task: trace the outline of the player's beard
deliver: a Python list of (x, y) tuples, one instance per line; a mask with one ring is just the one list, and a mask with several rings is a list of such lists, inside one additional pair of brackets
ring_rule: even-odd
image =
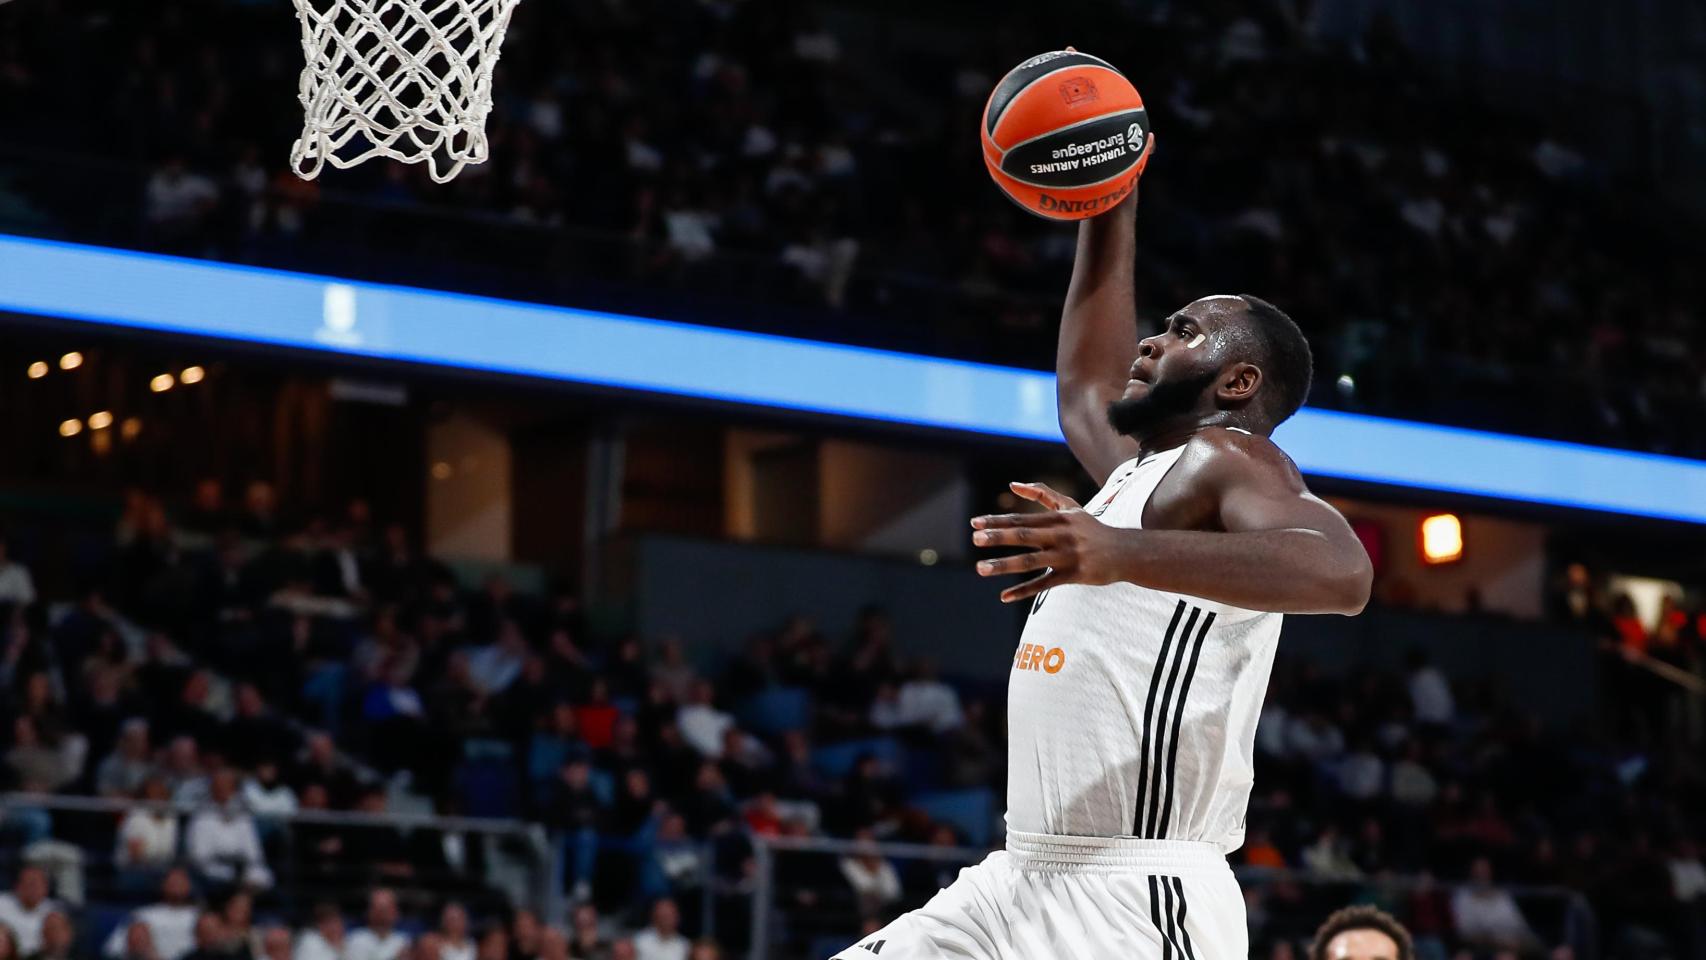
[(1209, 371), (1198, 375), (1180, 379), (1151, 383), (1148, 390), (1138, 397), (1123, 397), (1110, 403), (1107, 408), (1108, 423), (1118, 434), (1139, 439), (1162, 426), (1186, 417), (1196, 409), (1204, 393), (1216, 379), (1217, 373)]

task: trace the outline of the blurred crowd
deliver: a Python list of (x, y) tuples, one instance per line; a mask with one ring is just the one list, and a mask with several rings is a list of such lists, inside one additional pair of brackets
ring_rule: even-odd
[(1321, 41), (1303, 3), (1107, 4), (1064, 35), (1046, 10), (1011, 10), (999, 18), (753, 0), (573, 0), (518, 8), (497, 76), (491, 162), (441, 187), (416, 168), (382, 161), (305, 184), (285, 168), (301, 117), (292, 94), (301, 65), (295, 30), (280, 27), (285, 0), (171, 0), (149, 5), (10, 4), (0, 18), (0, 123), (31, 136), (0, 148), (0, 223), (28, 232), (671, 316), (1041, 367), (1053, 356), (1052, 321), (1073, 255), (1072, 231), (1032, 219), (1003, 200), (983, 174), (973, 132), (986, 95), (1005, 68), (1048, 44), (1072, 41), (1127, 68), (1145, 93), (1159, 141), (1144, 196), (1140, 304), (1153, 318), (1199, 295), (1231, 288), (1256, 291), (1287, 308), (1312, 336), (1320, 360), (1314, 403), (1689, 455), (1706, 454), (1696, 420), (1706, 387), (1700, 277), (1687, 267), (1695, 230), (1658, 204), (1648, 185), (1608, 182), (1587, 145), (1494, 108), (1431, 83), (1384, 20), (1351, 46)]
[[(502, 573), (467, 582), (354, 500), (331, 516), (286, 519), (266, 483), (251, 484), (237, 503), (210, 479), (179, 504), (133, 490), (114, 530), (71, 551), (67, 595), (38, 595), (30, 561), (0, 539), (0, 715), (5, 721), (0, 863), (15, 879), (0, 908), (15, 954), (177, 960), (188, 955), (348, 960), (627, 957), (706, 960), (746, 941), (756, 836), (853, 840), (844, 855), (778, 859), (779, 943), (873, 927), (946, 883), (949, 863), (891, 862), (861, 846), (880, 839), (954, 848), (998, 843), (1005, 749), (999, 689), (940, 677), (929, 658), (903, 658), (888, 615), (870, 606), (839, 642), (805, 617), (786, 617), (717, 662), (707, 646), (635, 635), (588, 612), (564, 585), (518, 591)], [(1706, 885), (1698, 847), (1706, 780), (1697, 745), (1605, 729), (1550, 730), (1487, 687), (1462, 688), (1418, 652), (1402, 673), (1329, 674), (1311, 662), (1281, 660), (1259, 724), (1257, 786), (1242, 852), (1255, 942), (1281, 956), (1309, 933), (1298, 925), (1349, 897), (1380, 903), (1408, 920), (1428, 957), (1499, 957), (1610, 944), (1621, 957), (1703, 957)], [(505, 818), (544, 825), (552, 856), (534, 857), (526, 894), (572, 907), (569, 926), (554, 929), (501, 879), (518, 855), (463, 828), (412, 829), (409, 813)], [(119, 811), (84, 815), (39, 797), (108, 797)], [(1585, 894), (1599, 920), (1594, 929), (1555, 889)], [(692, 942), (713, 926), (721, 942)]]

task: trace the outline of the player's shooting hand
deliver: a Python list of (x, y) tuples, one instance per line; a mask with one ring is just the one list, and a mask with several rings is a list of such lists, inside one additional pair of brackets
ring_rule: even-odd
[(1032, 552), (978, 562), (977, 571), (981, 576), (1001, 576), (1039, 570), (1043, 573), (1001, 592), (1001, 602), (1021, 601), (1060, 584), (1102, 585), (1118, 580), (1114, 567), (1117, 539), (1114, 530), (1083, 510), (1077, 502), (1041, 483), (1012, 483), (1013, 493), (1046, 507), (1046, 512), (979, 516), (972, 519), (974, 545), (981, 547), (1026, 547)]

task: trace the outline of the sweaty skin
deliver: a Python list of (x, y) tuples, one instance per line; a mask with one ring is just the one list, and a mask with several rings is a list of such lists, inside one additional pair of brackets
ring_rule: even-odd
[[(1001, 594), (1003, 602), (1020, 601), (1059, 584), (1129, 582), (1263, 612), (1356, 614), (1368, 602), (1373, 570), (1362, 544), (1338, 511), (1308, 491), (1295, 465), (1267, 436), (1260, 406), (1262, 371), (1250, 362), (1235, 362), (1239, 297), (1206, 297), (1174, 313), (1161, 333), (1137, 340), (1131, 264), (1135, 257), (1135, 194), (1113, 211), (1083, 223), (1062, 321), (1057, 362), (1059, 417), (1071, 451), (1099, 484), (1131, 458), (1184, 445), (1184, 452), (1156, 489), (1143, 514), (1143, 530), (1112, 527), (1083, 511), (1075, 501), (1041, 484), (1013, 483), (1012, 491), (1045, 507), (1044, 512), (976, 517), (971, 522), (977, 547), (1026, 547), (1030, 552), (979, 562), (983, 577), (1042, 571)], [(1141, 438), (1124, 437), (1108, 424), (1108, 403), (1154, 390), (1153, 384), (1189, 382), (1198, 377), (1207, 385), (1196, 407), (1145, 429)]]

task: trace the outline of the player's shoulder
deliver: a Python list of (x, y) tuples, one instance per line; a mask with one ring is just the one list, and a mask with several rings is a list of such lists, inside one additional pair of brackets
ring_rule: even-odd
[(1210, 482), (1257, 478), (1281, 479), (1301, 484), (1301, 474), (1293, 461), (1269, 437), (1255, 434), (1236, 427), (1212, 426), (1197, 431), (1187, 443), (1180, 461), (1196, 480)]

